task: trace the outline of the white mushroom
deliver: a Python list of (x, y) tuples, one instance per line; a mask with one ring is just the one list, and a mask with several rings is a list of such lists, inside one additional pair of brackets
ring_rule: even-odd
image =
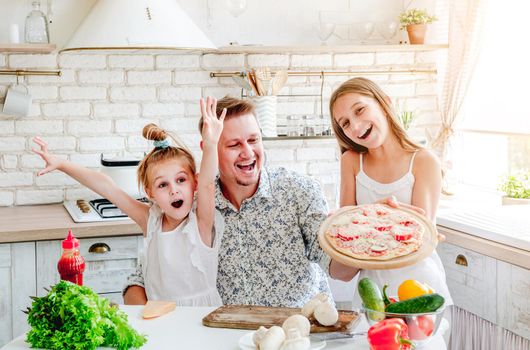
[(325, 293), (320, 293), (316, 295), (311, 299), (316, 299), (322, 301), (320, 302), (325, 302), (329, 300), (329, 296)]
[(268, 330), (266, 327), (262, 326), (260, 326), (253, 335), (252, 339), (255, 346), (258, 347), (258, 345), (265, 334)]
[(285, 334), (282, 328), (277, 326), (272, 326), (264, 335), (259, 343), (258, 348), (260, 350), (279, 350), (283, 343), (285, 339)]
[(310, 323), (307, 317), (297, 314), (289, 317), (283, 322), (282, 327), (288, 339), (289, 339), (289, 331), (292, 329), (297, 329), (302, 337), (308, 336), (310, 332)]
[(317, 299), (312, 299), (304, 305), (301, 311), (301, 314), (306, 317), (308, 318), (312, 316), (316, 307), (323, 302)]
[(310, 341), (308, 337), (302, 337), (300, 333), (297, 329), (292, 328), (287, 335), (287, 338), (282, 345), (281, 350), (308, 350), (310, 347)]
[(323, 302), (315, 308), (314, 313), (315, 318), (321, 325), (326, 326), (330, 326), (336, 323), (338, 319), (338, 313), (335, 307), (331, 303), (327, 302)]

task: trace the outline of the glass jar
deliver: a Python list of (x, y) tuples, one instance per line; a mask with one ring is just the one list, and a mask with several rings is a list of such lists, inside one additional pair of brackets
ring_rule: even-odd
[(45, 15), (40, 9), (40, 1), (33, 1), (32, 4), (33, 9), (26, 18), (25, 25), (25, 43), (49, 43), (49, 38), (48, 23), (47, 19)]
[(316, 135), (315, 130), (316, 124), (316, 120), (314, 115), (306, 115), (302, 117), (304, 121), (303, 126), (303, 136), (314, 136)]
[(291, 136), (292, 137), (297, 136), (301, 136), (302, 132), (302, 128), (300, 116), (296, 115), (290, 115), (288, 116), (287, 117), (287, 136)]

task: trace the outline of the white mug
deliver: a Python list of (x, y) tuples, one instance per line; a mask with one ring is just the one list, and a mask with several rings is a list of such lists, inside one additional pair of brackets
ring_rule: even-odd
[[(27, 86), (23, 84), (15, 84), (10, 86), (7, 92), (3, 108), (3, 113), (5, 114), (17, 116), (28, 116), (32, 105), (32, 97), (29, 93)], [(23, 87), (25, 91), (19, 88)]]

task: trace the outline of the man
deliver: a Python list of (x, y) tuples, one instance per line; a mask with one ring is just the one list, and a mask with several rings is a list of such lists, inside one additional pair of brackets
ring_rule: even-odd
[[(217, 286), (224, 304), (248, 304), (274, 306), (302, 307), (314, 295), (321, 292), (330, 294), (326, 273), (336, 279), (351, 280), (358, 270), (331, 260), (320, 248), (317, 238), (318, 229), (329, 212), (320, 186), (315, 180), (281, 168), (273, 169), (264, 166), (265, 156), (259, 127), (254, 112), (254, 105), (244, 100), (226, 97), (218, 101), (217, 108), (218, 116), (223, 109), (227, 109), (223, 131), (218, 145), (219, 163), (219, 175), (216, 191), (216, 207), (225, 219), (225, 229), (220, 248)], [(140, 269), (129, 278), (124, 297), (125, 304), (145, 304), (146, 298)], [(203, 129), (201, 117), (198, 129)]]

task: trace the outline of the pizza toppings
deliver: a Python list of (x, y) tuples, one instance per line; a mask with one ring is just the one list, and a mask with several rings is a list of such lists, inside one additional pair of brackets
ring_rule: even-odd
[(424, 226), (415, 216), (406, 211), (396, 209), (380, 204), (358, 206), (337, 215), (327, 229), (326, 234), (328, 240), (334, 248), (341, 252), (358, 259), (370, 259), (385, 260), (409, 254), (419, 249), (423, 241)]

